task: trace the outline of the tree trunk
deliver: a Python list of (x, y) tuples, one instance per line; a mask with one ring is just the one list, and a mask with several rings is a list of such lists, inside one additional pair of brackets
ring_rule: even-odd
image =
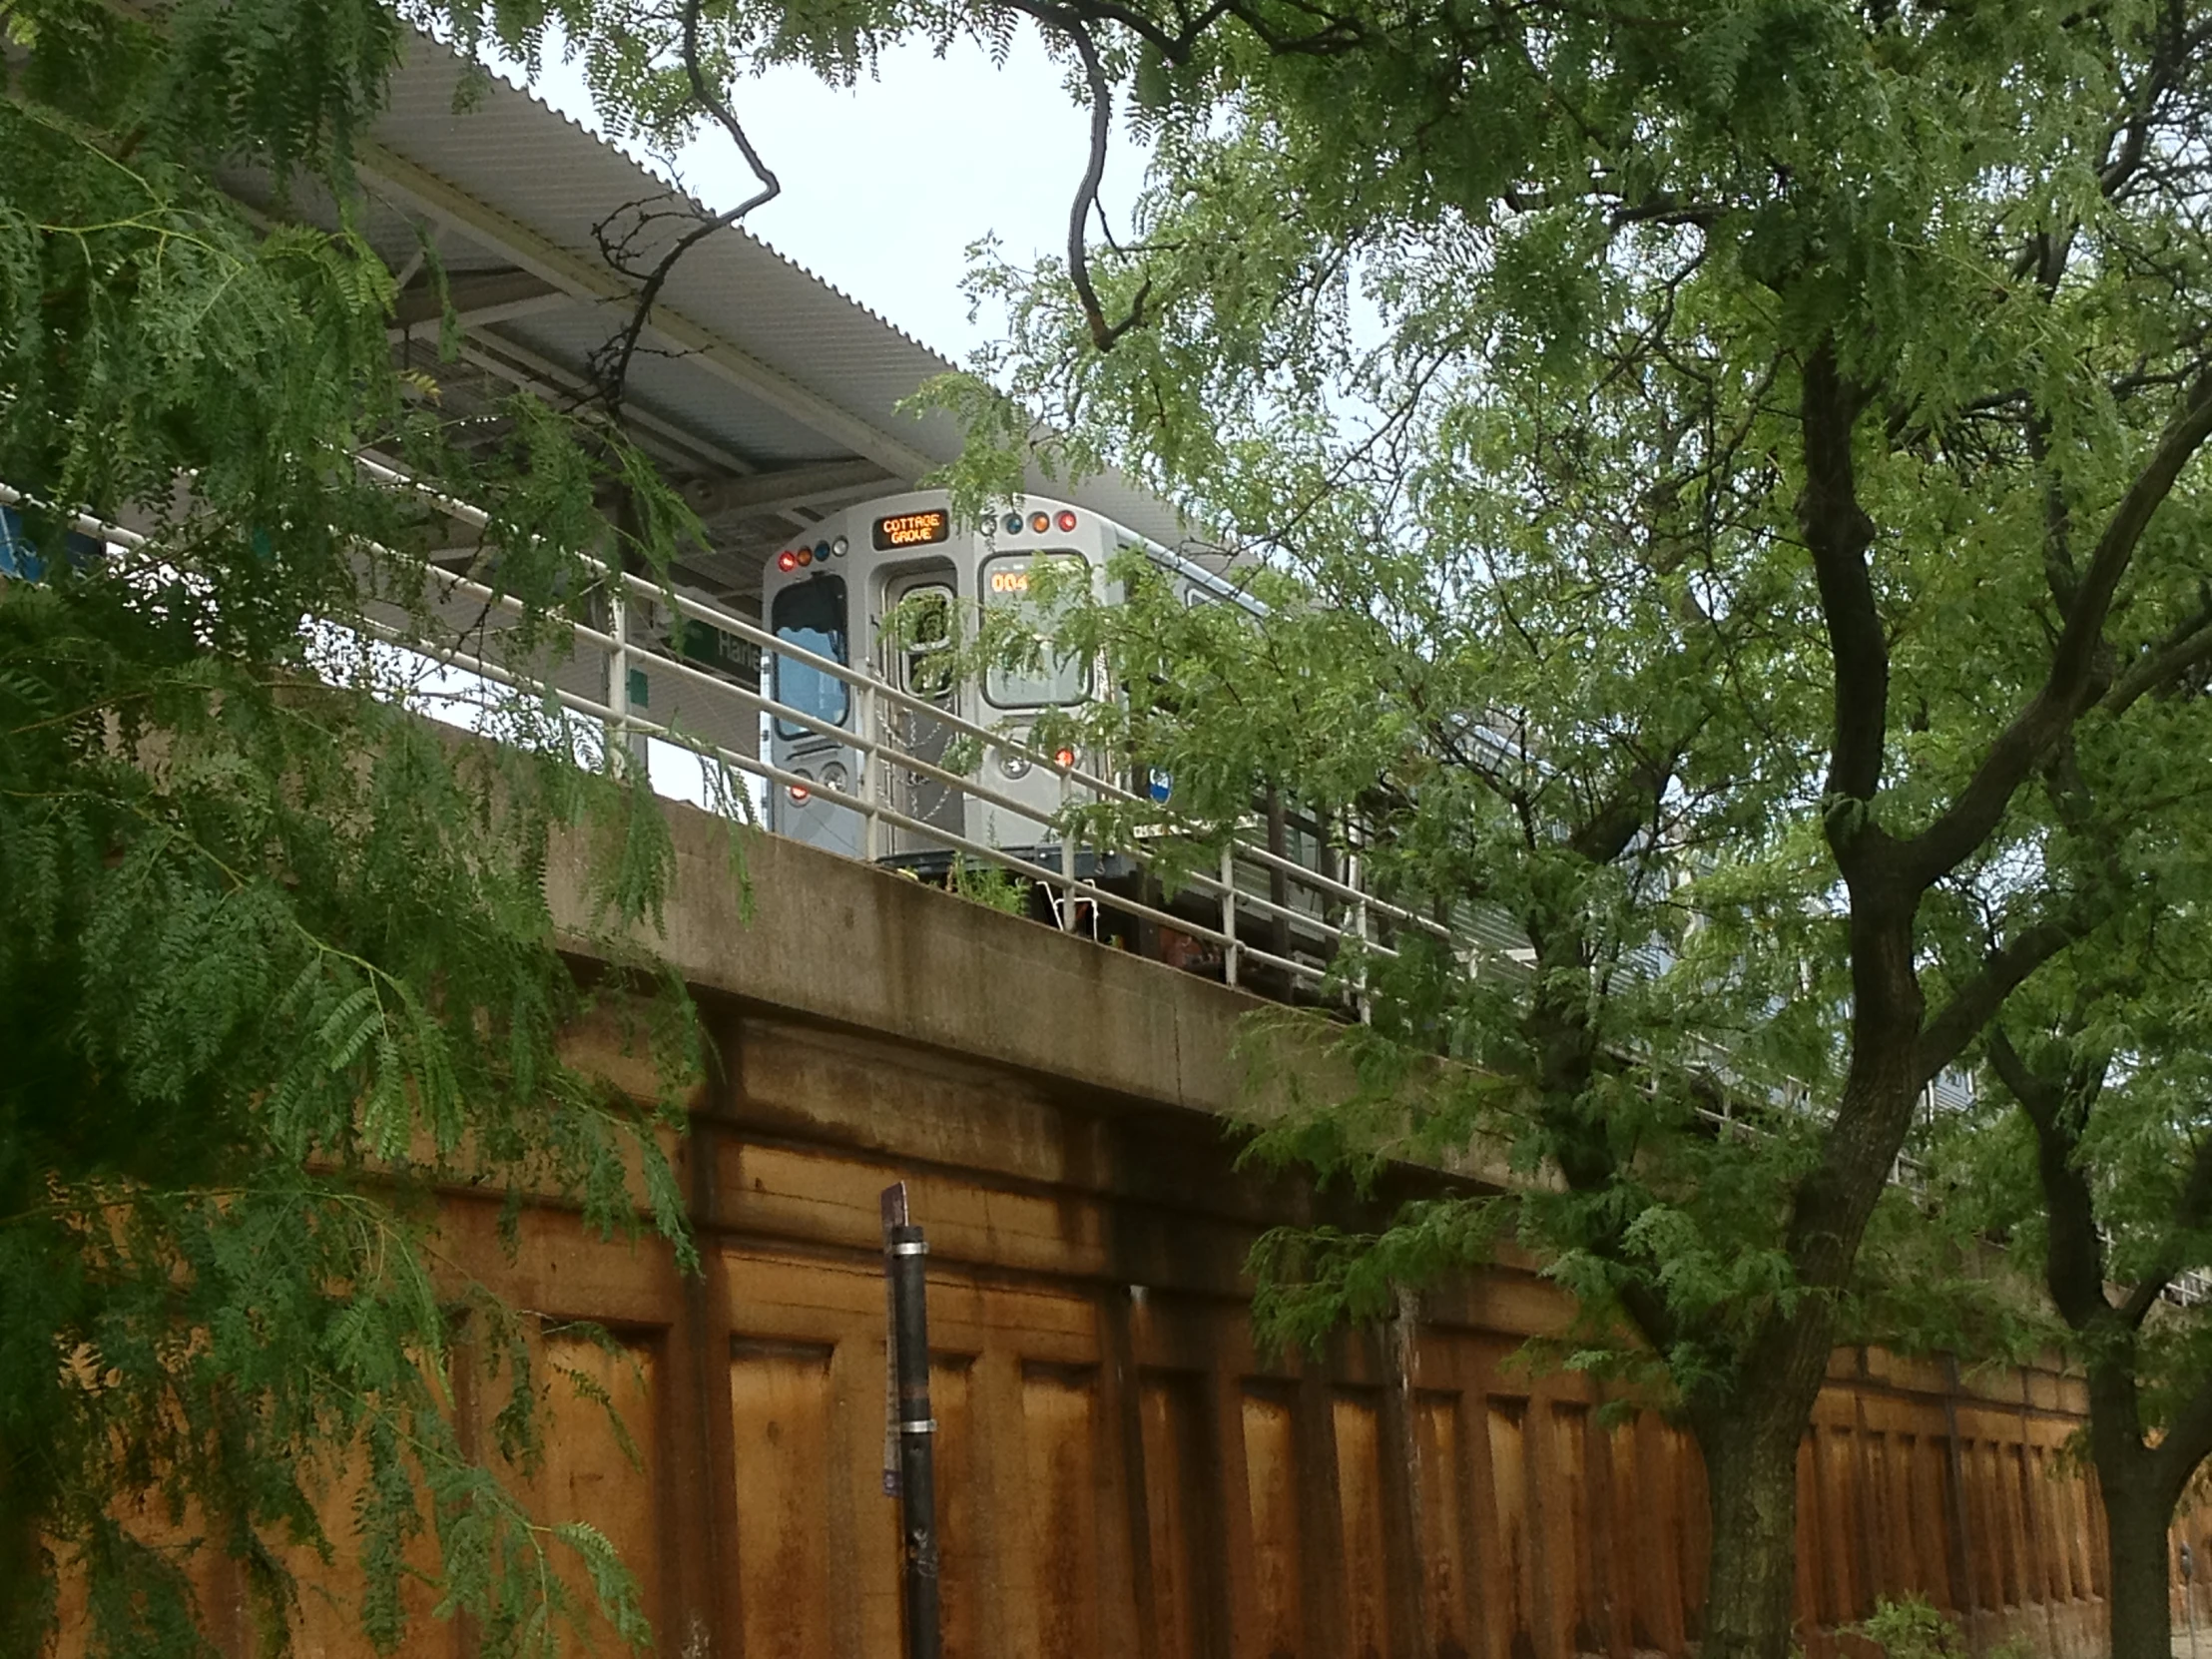
[(1727, 1407), (1693, 1412), (1693, 1427), (1704, 1459), (1710, 1520), (1711, 1554), (1700, 1659), (1786, 1659), (1793, 1645), (1799, 1449), (1819, 1381), (1807, 1391), (1791, 1376), (1771, 1374), (1734, 1390)]
[(29, 1653), (42, 1651), (48, 1606), (54, 1587), (47, 1574), (37, 1510), (4, 1501), (16, 1496), (4, 1472), (0, 1472), (0, 1653)]
[(2172, 1616), (2169, 1595), (2168, 1531), (2173, 1505), (2139, 1467), (2105, 1469), (2099, 1459), (2099, 1478), (2107, 1525), (2109, 1651), (2113, 1659), (2171, 1659)]
[[(1737, 1356), (1729, 1378), (1691, 1405), (1694, 1428), (1706, 1461), (1712, 1545), (1702, 1659), (1788, 1659), (1793, 1643), (1798, 1455), (1835, 1348), (1837, 1292), (1847, 1283), (1867, 1222), (1882, 1192), (1918, 1096), (1910, 1042), (1892, 1034), (1919, 1030), (1918, 992), (1907, 951), (1878, 938), (1855, 941), (1855, 968), (1860, 969), (1860, 1013), (1853, 1073), (1820, 1166), (1801, 1180), (1790, 1228), (1790, 1253), (1803, 1292), (1793, 1313), (1770, 1312)], [(1882, 991), (1895, 1011), (1887, 1026), (1868, 1013)], [(1874, 930), (1855, 915), (1855, 929)]]

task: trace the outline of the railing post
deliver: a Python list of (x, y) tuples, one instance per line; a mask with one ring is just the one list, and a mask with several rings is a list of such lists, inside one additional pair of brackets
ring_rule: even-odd
[(855, 721), (863, 747), (857, 757), (860, 807), (863, 815), (863, 846), (866, 860), (872, 864), (882, 857), (882, 826), (879, 811), (881, 781), (879, 777), (880, 759), (878, 751), (878, 704), (873, 680), (861, 679), (856, 686)]
[(1373, 1024), (1372, 1000), (1368, 993), (1368, 947), (1370, 936), (1370, 915), (1364, 883), (1365, 863), (1359, 856), (1348, 852), (1346, 863), (1348, 883), (1355, 891), (1353, 917), (1356, 936), (1359, 942), (1359, 958), (1356, 964), (1353, 989), (1356, 1012), (1361, 1024)]
[(1222, 904), (1221, 930), (1225, 937), (1224, 973), (1226, 983), (1233, 986), (1239, 983), (1239, 945), (1237, 931), (1236, 894), (1234, 859), (1234, 843), (1224, 847), (1221, 858)]
[(609, 580), (609, 632), (615, 643), (609, 659), (607, 705), (613, 713), (611, 728), (607, 735), (609, 771), (617, 778), (626, 777), (630, 758), (629, 739), (630, 698), (627, 629), (628, 605), (623, 583), (618, 571)]
[(1069, 815), (1073, 790), (1072, 778), (1068, 770), (1059, 772), (1060, 816), (1060, 871), (1063, 883), (1061, 901), (1057, 908), (1062, 929), (1072, 934), (1076, 929), (1076, 895), (1074, 889), (1076, 877), (1076, 862), (1074, 833)]

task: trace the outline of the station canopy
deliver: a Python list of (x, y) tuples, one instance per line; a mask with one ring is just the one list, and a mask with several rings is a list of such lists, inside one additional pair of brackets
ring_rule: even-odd
[[(391, 83), (388, 107), (359, 149), (358, 170), (369, 202), (362, 231), (401, 282), (392, 342), (401, 361), (437, 382), (440, 409), (461, 421), (523, 387), (561, 406), (589, 402), (593, 360), (632, 316), (641, 273), (708, 212), (630, 156), (497, 75), (486, 77), (443, 45), (418, 35)], [(661, 294), (625, 381), (625, 427), (685, 495), (708, 528), (710, 546), (688, 554), (676, 577), (684, 588), (757, 618), (764, 562), (822, 518), (855, 501), (907, 488), (958, 453), (961, 432), (947, 414), (903, 415), (896, 405), (952, 363), (738, 227), (710, 234), (680, 260)], [(1172, 509), (1112, 474), (1070, 484), (1031, 476), (1029, 488), (1086, 507), (1171, 548), (1186, 538)], [(296, 196), (279, 203), (266, 178), (239, 173), (225, 183), (252, 212), (333, 221), (329, 206)], [(441, 357), (442, 304), (423, 248), (434, 249), (460, 328), (458, 360)]]

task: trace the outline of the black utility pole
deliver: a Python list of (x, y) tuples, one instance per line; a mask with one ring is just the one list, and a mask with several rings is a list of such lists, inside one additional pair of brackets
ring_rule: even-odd
[(909, 1220), (904, 1182), (886, 1189), (881, 1197), (886, 1277), (889, 1293), (893, 1427), (897, 1444), (897, 1486), (902, 1518), (906, 1659), (940, 1659), (941, 1648), (938, 1550), (934, 1524), (933, 1437), (936, 1425), (930, 1410), (924, 1261), (928, 1250), (921, 1229)]

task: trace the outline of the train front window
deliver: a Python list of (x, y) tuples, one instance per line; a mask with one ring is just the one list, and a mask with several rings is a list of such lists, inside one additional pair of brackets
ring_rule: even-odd
[[(843, 665), (849, 663), (845, 582), (837, 576), (818, 576), (780, 592), (774, 600), (771, 622), (776, 638), (793, 646)], [(845, 682), (806, 662), (779, 655), (774, 662), (775, 699), (795, 710), (829, 724), (842, 726), (848, 713), (849, 689)], [(779, 737), (791, 742), (817, 734), (779, 718), (775, 726)]]
[(1031, 566), (1053, 566), (1060, 581), (1077, 590), (1088, 565), (1079, 555), (1063, 554), (1034, 558), (1023, 554), (986, 560), (980, 571), (981, 598), (986, 611), (1016, 610), (1041, 643), (1038, 662), (1013, 669), (995, 663), (986, 671), (985, 699), (995, 707), (1013, 709), (1072, 705), (1086, 700), (1090, 687), (1090, 664), (1082, 657), (1056, 651), (1051, 643), (1054, 621), (1072, 605), (1077, 593), (1069, 591), (1047, 606), (1031, 598)]

